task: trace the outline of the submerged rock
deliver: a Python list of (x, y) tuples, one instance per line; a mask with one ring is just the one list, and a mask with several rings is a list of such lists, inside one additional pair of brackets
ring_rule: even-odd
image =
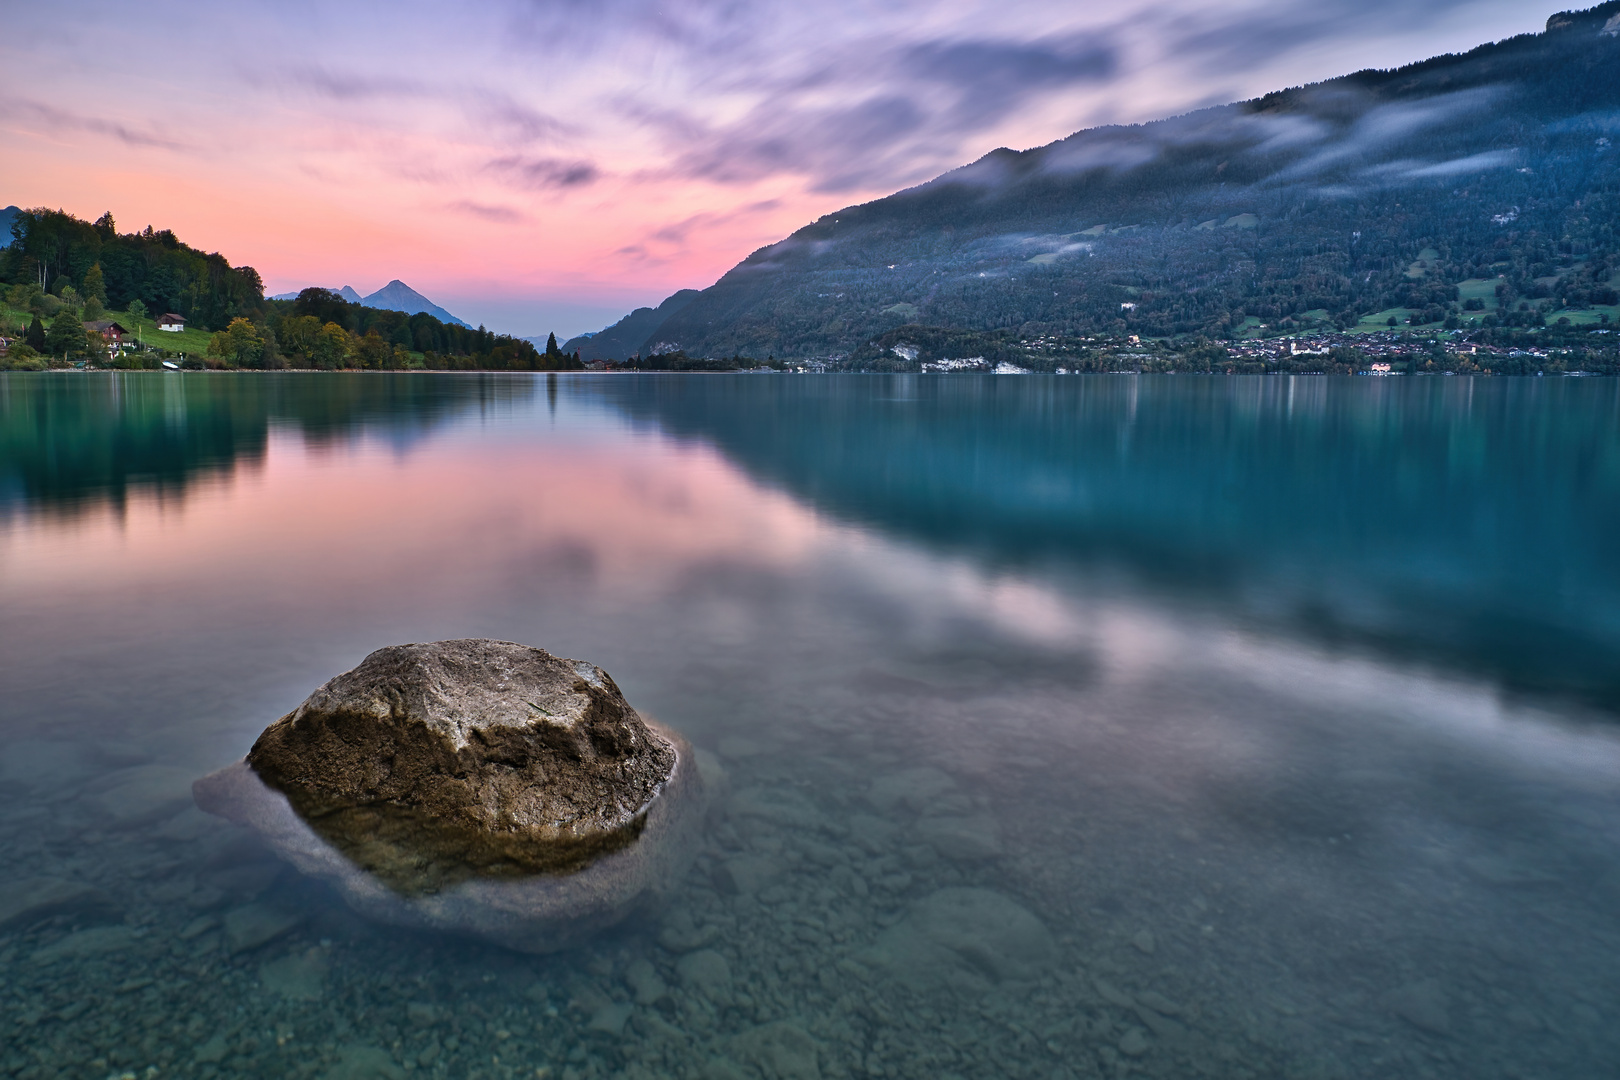
[(302, 914), (270, 905), (250, 903), (228, 911), (223, 920), (227, 947), (231, 953), (243, 952), (257, 948), (289, 932), (304, 921)]
[(820, 1080), (821, 1074), (818, 1064), (818, 1048), (814, 1039), (801, 1028), (787, 1021), (777, 1021), (744, 1032), (731, 1039), (732, 1050), (736, 1057), (751, 1064), (768, 1080)]
[(704, 811), (702, 783), (689, 746), (678, 735), (640, 717), (601, 668), (514, 643), (473, 639), (393, 647), (376, 651), (354, 670), (334, 678), (262, 734), (245, 761), (199, 780), (193, 789), (199, 807), (255, 829), (277, 853), (306, 873), (331, 879), (353, 908), (381, 921), (467, 932), (528, 952), (560, 949), (664, 893), (688, 857)]
[(117, 914), (117, 906), (113, 898), (101, 890), (85, 884), (49, 877), (15, 879), (0, 886), (0, 934), (22, 928), (51, 917), (63, 914), (103, 914), (110, 918)]
[(988, 985), (1003, 981), (1027, 981), (1038, 977), (1056, 953), (1056, 944), (1044, 924), (1032, 913), (1004, 894), (983, 888), (946, 887), (915, 903), (902, 921), (885, 931), (865, 957), (866, 962), (888, 969), (894, 977), (920, 991), (948, 988), (963, 992), (980, 992)]

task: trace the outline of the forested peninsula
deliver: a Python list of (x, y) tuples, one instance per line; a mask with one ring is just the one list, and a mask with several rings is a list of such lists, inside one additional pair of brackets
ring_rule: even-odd
[(0, 251), (0, 368), (41, 371), (51, 367), (161, 368), (165, 362), (191, 369), (444, 370), (550, 371), (582, 368), (578, 356), (562, 353), (553, 336), (543, 351), (527, 340), (447, 323), (429, 315), (383, 310), (352, 303), (325, 289), (306, 289), (293, 300), (266, 300), (260, 275), (250, 266), (234, 266), (221, 254), (203, 252), (181, 242), (171, 230), (120, 233), (110, 212), (90, 223), (62, 210), (37, 208), (21, 211), (11, 226), (11, 243)]

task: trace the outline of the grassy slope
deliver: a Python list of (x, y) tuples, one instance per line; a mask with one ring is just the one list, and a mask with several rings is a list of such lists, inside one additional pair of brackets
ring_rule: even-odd
[(142, 343), (162, 350), (198, 356), (205, 355), (211, 334), (207, 331), (188, 326), (185, 330), (175, 333), (157, 330), (156, 320), (149, 317), (137, 321), (131, 318), (127, 312), (110, 312), (108, 317), (118, 322), (128, 330), (132, 336), (138, 335)]
[[(207, 331), (190, 327), (178, 333), (158, 331), (155, 320), (148, 318), (136, 321), (125, 312), (111, 311), (105, 317), (118, 322), (133, 335), (139, 326), (141, 340), (146, 344), (162, 350), (200, 357), (206, 353), (211, 334)], [(32, 317), (29, 312), (14, 309), (0, 302), (0, 336), (19, 337), (24, 333)], [(48, 328), (51, 320), (44, 320)]]

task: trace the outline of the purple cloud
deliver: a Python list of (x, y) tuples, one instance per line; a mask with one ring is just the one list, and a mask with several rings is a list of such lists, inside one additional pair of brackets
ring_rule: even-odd
[(535, 158), (513, 155), (492, 160), (484, 166), (484, 171), (498, 176), (511, 186), (526, 190), (541, 190), (578, 187), (593, 183), (601, 176), (600, 171), (594, 163), (586, 160), (572, 160), (544, 157)]

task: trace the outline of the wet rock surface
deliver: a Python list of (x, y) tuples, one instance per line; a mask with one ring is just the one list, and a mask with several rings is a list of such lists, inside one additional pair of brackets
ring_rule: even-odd
[[(246, 760), (195, 782), (197, 806), (255, 831), (275, 852), (307, 875), (327, 879), (357, 911), (382, 922), (472, 934), (524, 952), (560, 949), (619, 920), (673, 887), (691, 852), (705, 808), (702, 779), (690, 747), (679, 735), (639, 716), (600, 668), (513, 643), (472, 639), (379, 649), (357, 668), (328, 682), (261, 736)], [(227, 938), (239, 949), (257, 947), (257, 930), (241, 931), (226, 919)]]
[[(539, 648), (489, 639), (465, 639), (380, 648), (352, 670), (333, 678), (260, 736), (246, 758), (255, 771), (312, 820), (382, 805), (419, 813), (406, 829), (442, 826), (463, 834), (544, 841), (563, 863), (631, 840), (637, 820), (674, 770), (676, 751), (671, 743), (648, 728), (606, 673), (587, 662), (558, 658)], [(374, 817), (364, 814), (336, 830), (362, 836), (378, 827)], [(520, 844), (510, 844), (505, 857), (522, 859)]]

